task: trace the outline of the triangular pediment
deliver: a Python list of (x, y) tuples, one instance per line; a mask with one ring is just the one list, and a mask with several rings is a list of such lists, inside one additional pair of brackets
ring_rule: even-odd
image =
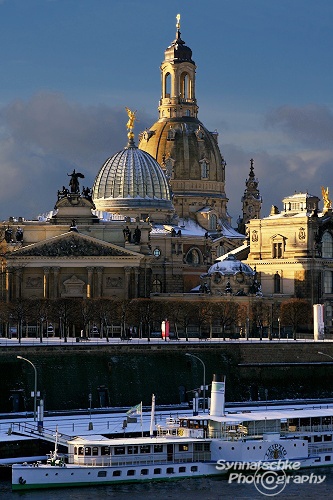
[(110, 243), (104, 242), (95, 238), (78, 233), (73, 231), (37, 243), (29, 245), (18, 250), (9, 255), (8, 259), (28, 256), (37, 257), (49, 257), (53, 258), (62, 257), (110, 257), (129, 257), (138, 256), (139, 254)]

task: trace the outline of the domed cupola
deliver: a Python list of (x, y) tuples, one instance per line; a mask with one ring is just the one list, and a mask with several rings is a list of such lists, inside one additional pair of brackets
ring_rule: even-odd
[(227, 255), (219, 259), (209, 268), (208, 272), (200, 277), (200, 285), (201, 291), (215, 295), (235, 295), (239, 296), (251, 294), (257, 294), (259, 289), (259, 285), (256, 280), (256, 272), (249, 266), (238, 260), (232, 255)]
[(132, 217), (149, 218), (155, 221), (166, 221), (174, 213), (169, 186), (163, 170), (154, 158), (148, 153), (137, 148), (134, 142), (133, 129), (135, 114), (127, 108), (129, 119), (127, 126), (129, 130), (127, 146), (106, 160), (96, 176), (92, 191), (92, 196), (97, 210), (115, 213)]
[(178, 13), (177, 18), (177, 22), (176, 27), (177, 29), (176, 34), (176, 38), (171, 44), (165, 51), (165, 61), (182, 62), (187, 61), (193, 64), (195, 64), (192, 58), (192, 50), (184, 44), (186, 43), (181, 39), (180, 26), (180, 16)]
[(192, 50), (186, 46), (180, 36), (179, 16), (177, 16), (177, 26), (176, 40), (165, 50), (165, 58), (161, 65), (162, 95), (159, 104), (159, 120), (147, 130), (141, 134), (139, 148), (151, 154), (161, 165), (170, 183), (173, 195), (173, 203), (179, 218), (191, 218), (195, 220), (207, 230), (215, 230), (219, 219), (230, 222), (230, 218), (227, 212), (227, 198), (225, 192), (225, 162), (220, 152), (218, 144), (218, 134), (207, 130), (197, 117), (198, 109), (195, 92), (196, 66), (192, 59)]

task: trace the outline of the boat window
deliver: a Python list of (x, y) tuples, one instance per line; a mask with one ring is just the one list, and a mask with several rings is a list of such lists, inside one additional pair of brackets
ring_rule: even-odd
[(154, 447), (154, 453), (162, 453), (163, 451), (163, 445), (157, 444), (155, 444)]
[(140, 453), (144, 454), (149, 453), (150, 453), (150, 445), (141, 445), (140, 448)]
[(179, 451), (187, 451), (189, 450), (189, 446), (186, 442), (185, 444), (179, 444)]
[(194, 451), (199, 452), (200, 450), (201, 452), (203, 448), (203, 444), (201, 443), (194, 443)]
[(326, 441), (332, 441), (332, 435), (324, 435), (324, 441), (328, 442)]
[(180, 422), (180, 426), (185, 428), (188, 427), (188, 423), (187, 420), (181, 420)]
[(117, 477), (121, 476), (121, 470), (116, 470), (114, 471), (113, 472), (113, 476), (119, 476)]
[(196, 466), (191, 466), (191, 472), (197, 472), (198, 471), (198, 467)]
[(203, 450), (206, 451), (210, 451), (210, 443), (204, 443), (203, 446)]
[(138, 446), (128, 446), (128, 454), (138, 454)]
[(161, 474), (161, 468), (155, 468), (154, 470), (154, 474)]
[(98, 456), (98, 447), (93, 447), (92, 450), (92, 455), (94, 456)]
[(315, 435), (314, 438), (314, 442), (322, 442), (322, 437), (320, 434), (319, 436)]
[(108, 455), (112, 454), (110, 452), (110, 447), (108, 446), (105, 446), (101, 447), (101, 455)]
[(91, 454), (91, 447), (85, 447), (85, 454), (86, 456), (90, 456)]
[(174, 472), (174, 468), (173, 467), (169, 467), (166, 469), (166, 473), (169, 474), (173, 474)]
[(107, 471), (103, 470), (102, 471), (98, 471), (98, 477), (106, 477), (107, 473)]
[(120, 455), (125, 454), (125, 447), (123, 446), (118, 446), (114, 447), (114, 454), (116, 455)]
[(78, 450), (78, 455), (84, 455), (84, 447), (79, 447)]
[(186, 471), (186, 467), (182, 466), (180, 467), (179, 468), (179, 473), (185, 473)]
[(135, 470), (128, 470), (127, 472), (127, 476), (134, 476), (135, 474)]
[(147, 469), (141, 469), (141, 475), (148, 475), (149, 470)]
[(325, 456), (325, 461), (330, 461), (331, 460), (331, 456)]

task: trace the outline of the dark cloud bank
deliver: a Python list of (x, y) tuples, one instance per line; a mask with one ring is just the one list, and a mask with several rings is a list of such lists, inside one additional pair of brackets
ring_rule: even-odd
[[(85, 174), (85, 185), (91, 186), (99, 169), (106, 159), (125, 146), (127, 141), (126, 132), (127, 115), (125, 109), (103, 105), (88, 106), (66, 101), (60, 93), (38, 93), (28, 101), (15, 101), (0, 110), (0, 169), (1, 173), (0, 196), (0, 217), (3, 221), (10, 215), (30, 218), (53, 209), (58, 189), (68, 182), (67, 174), (75, 167)], [(332, 163), (333, 159), (333, 115), (329, 108), (313, 105), (300, 108), (286, 106), (273, 110), (266, 116), (263, 131), (271, 130), (284, 137), (285, 145), (279, 144), (279, 153), (272, 153), (272, 145), (268, 144), (265, 150), (257, 151), (254, 143), (252, 151), (244, 150), (241, 144), (219, 144), (227, 162), (227, 177), (226, 192), (229, 199), (229, 210), (235, 225), (237, 217), (241, 212), (241, 199), (245, 186), (245, 180), (248, 175), (251, 156), (255, 161), (255, 174), (259, 178), (261, 193), (264, 199), (263, 215), (267, 215), (272, 204), (281, 207), (281, 198), (296, 191), (308, 191), (320, 196), (320, 185), (329, 186), (333, 193)], [(135, 131), (137, 135), (157, 119), (139, 110), (140, 122)]]

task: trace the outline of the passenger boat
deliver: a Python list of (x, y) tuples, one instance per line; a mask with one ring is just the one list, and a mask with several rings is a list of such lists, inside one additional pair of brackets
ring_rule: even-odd
[(315, 405), (299, 407), (266, 408), (262, 407), (225, 412), (225, 381), (220, 377), (214, 376), (212, 384), (210, 413), (176, 418), (169, 418), (164, 425), (157, 425), (154, 430), (154, 403), (152, 407), (150, 437), (122, 438), (110, 439), (101, 435), (82, 437), (78, 436), (68, 441), (68, 453), (65, 460), (57, 454), (57, 439), (54, 451), (45, 464), (38, 462), (34, 464), (14, 464), (12, 468), (12, 489), (17, 490), (114, 484), (128, 482), (167, 480), (224, 474), (233, 470), (252, 470), (258, 468), (285, 469), (328, 466), (333, 465), (333, 405)]

